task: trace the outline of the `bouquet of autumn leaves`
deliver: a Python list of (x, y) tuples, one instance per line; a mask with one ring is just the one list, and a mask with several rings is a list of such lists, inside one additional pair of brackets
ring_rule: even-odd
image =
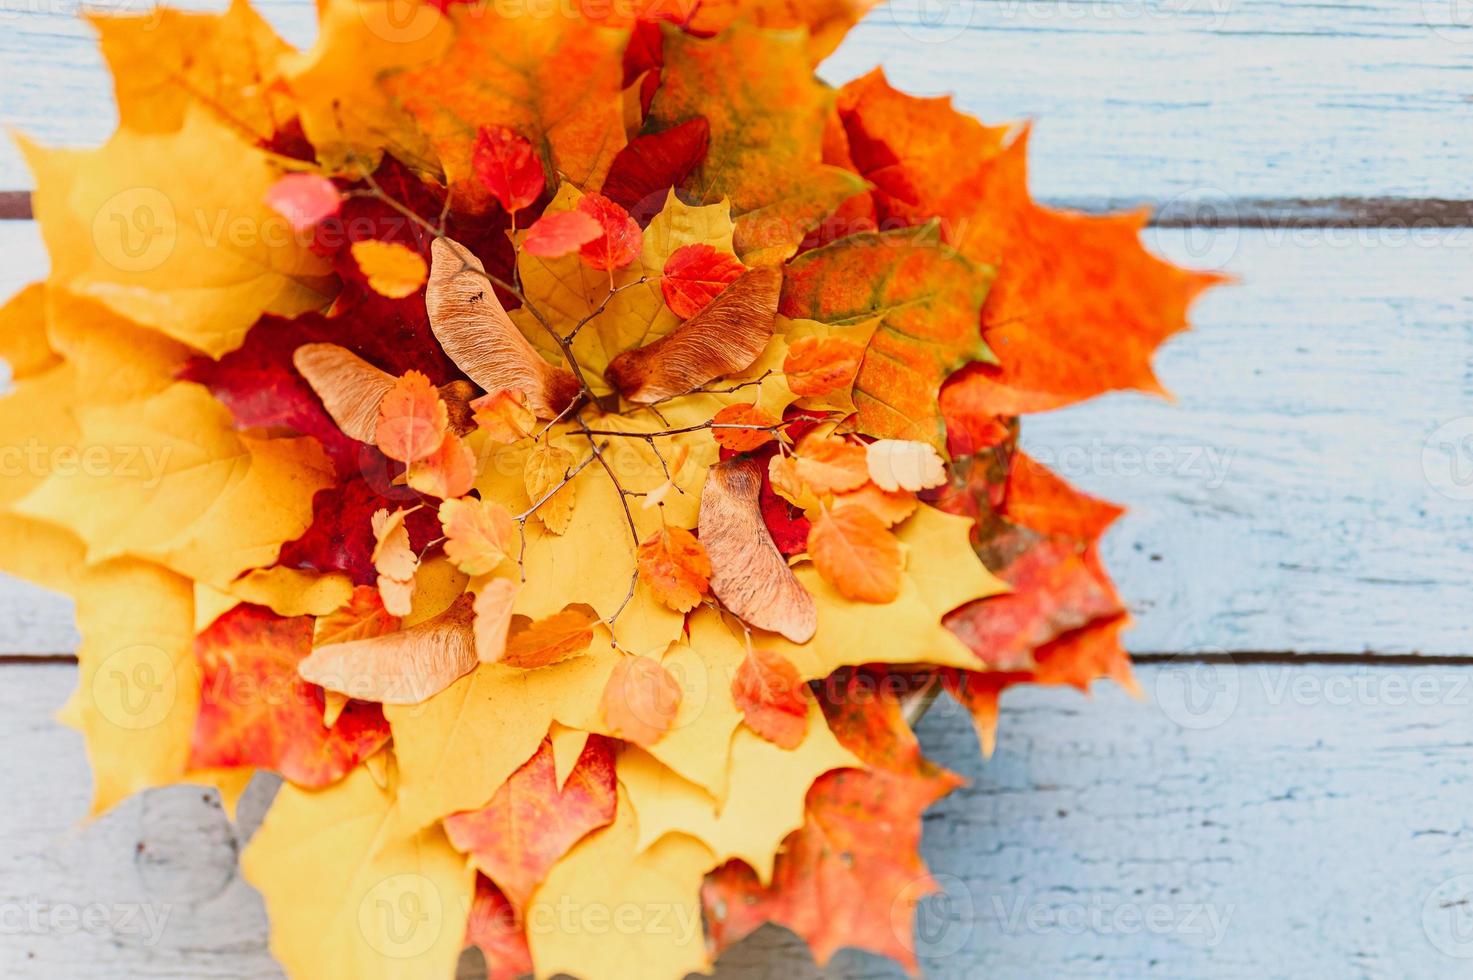
[(901, 95), (878, 72), (833, 91), (812, 72), (869, 3), (710, 0), (691, 6), (495, 8), (385, 0), (322, 0), (316, 47), (293, 51), (250, 10), (94, 20), (116, 79), (120, 129), (98, 150), (26, 149), (53, 273), (4, 308), (0, 345), (15, 382), (0, 408), (4, 438), (48, 447), (53, 461), (0, 482), (2, 566), (76, 597), (81, 680), (62, 716), (85, 735), (100, 811), (144, 787), (186, 780), (217, 785), (229, 806), (259, 769), (286, 781), (242, 862), (272, 918), (272, 951), (294, 978), (451, 977), (463, 946), (479, 945), (492, 977), (682, 978), (767, 921), (800, 934), (821, 963), (843, 946), (879, 951), (915, 969), (910, 912), (934, 886), (918, 855), (922, 811), (960, 781), (923, 759), (902, 707), (944, 689), (969, 709), (989, 752), (1000, 690), (1017, 683), (1131, 682), (1118, 637), (1126, 615), (1097, 558), (1096, 541), (1118, 511), (1073, 490), (1016, 450), (1017, 418), (1118, 388), (1157, 390), (1148, 359), (1211, 278), (1175, 269), (1139, 249), (1140, 215), (1094, 218), (1039, 207), (1025, 189), (1026, 132), (985, 127), (940, 100)]

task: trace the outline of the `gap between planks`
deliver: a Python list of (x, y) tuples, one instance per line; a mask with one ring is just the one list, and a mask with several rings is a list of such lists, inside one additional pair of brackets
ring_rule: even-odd
[[(1241, 651), (1232, 653), (1200, 652), (1173, 653), (1157, 652), (1139, 652), (1130, 654), (1133, 665), (1140, 666), (1168, 664), (1229, 664), (1237, 666), (1271, 665), (1318, 666), (1418, 667), (1423, 668), (1436, 666), (1473, 667), (1473, 653), (1424, 655), (1415, 654), (1335, 653), (1328, 652), (1302, 653), (1263, 651)], [(0, 655), (0, 667), (11, 665), (75, 665), (78, 661), (74, 654), (35, 654), (13, 653)]]

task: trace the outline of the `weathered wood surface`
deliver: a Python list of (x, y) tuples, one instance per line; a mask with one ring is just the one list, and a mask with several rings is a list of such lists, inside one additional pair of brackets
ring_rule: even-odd
[[(1118, 977), (1466, 977), (1473, 948), (1473, 852), (1467, 807), (1473, 793), (1473, 669), (1417, 666), (1361, 668), (1268, 664), (1223, 667), (1166, 664), (1140, 670), (1150, 704), (1103, 685), (1091, 703), (1068, 691), (1021, 690), (1005, 704), (998, 754), (983, 765), (964, 716), (942, 704), (921, 725), (922, 738), (935, 758), (973, 780), (927, 815), (924, 851), (947, 894), (922, 906), (922, 964), (929, 978)], [(79, 740), (46, 717), (74, 683), (69, 666), (7, 666), (0, 689), (0, 737), (7, 749), (6, 802), (0, 816), (0, 973), (17, 978), (231, 980), (280, 976), (267, 954), (266, 919), (258, 897), (236, 872), (236, 856), (267, 803), (269, 785), (253, 786), (232, 829), (210, 791), (180, 786), (148, 793), (84, 828), (88, 778)], [(721, 961), (721, 980), (898, 978), (901, 972), (874, 957), (845, 952), (821, 975), (789, 934), (771, 928)], [(56, 916), (94, 904), (109, 910), (97, 932), (69, 931)], [(162, 927), (148, 934), (146, 912)]]
[[(992, 121), (1036, 117), (1034, 177), (1040, 195), (1093, 207), (1154, 201), (1195, 219), (1264, 209), (1277, 214), (1303, 207), (1338, 219), (1369, 213), (1357, 198), (1473, 199), (1473, 101), (1473, 14), (1456, 0), (1374, 0), (1331, 4), (1308, 0), (900, 0), (874, 12), (823, 70), (836, 83), (883, 63), (897, 84), (923, 94), (958, 92), (959, 105)], [(79, 0), (0, 0), (0, 58), (6, 81), (0, 88), (0, 119), (44, 141), (87, 144), (104, 140), (116, 120), (108, 83), (88, 27), (75, 18)], [(259, 6), (289, 41), (309, 44), (316, 30), (309, 0), (267, 0)], [(0, 153), (0, 188), (32, 186), (17, 153), (7, 144)], [(144, 0), (106, 0), (89, 8), (142, 14), (152, 6)], [(219, 10), (225, 0), (184, 0), (179, 5)]]
[[(1195, 331), (1171, 342), (1157, 358), (1158, 371), (1179, 402), (1122, 394), (1024, 421), (1025, 445), (1077, 484), (1132, 508), (1106, 540), (1105, 557), (1138, 621), (1127, 642), (1136, 652), (1227, 651), (1359, 652), (1460, 654), (1473, 652), (1473, 620), (1466, 598), (1473, 561), (1473, 490), (1448, 483), (1455, 471), (1439, 440), (1473, 433), (1473, 382), (1467, 367), (1473, 348), (1473, 230), (1313, 229), (1258, 231), (1232, 228), (1213, 230), (1157, 229), (1147, 234), (1151, 246), (1184, 263), (1225, 268), (1244, 282), (1211, 295), (1198, 306)], [(64, 652), (74, 644), (67, 604), (9, 582), (0, 588), (0, 651)], [(11, 259), (0, 272), (0, 293), (43, 272), (33, 226), (0, 222), (0, 248)], [(1423, 446), (1447, 422), (1428, 455)]]

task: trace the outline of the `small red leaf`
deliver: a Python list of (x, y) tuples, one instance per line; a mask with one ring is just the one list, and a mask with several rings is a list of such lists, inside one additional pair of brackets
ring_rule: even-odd
[(578, 211), (593, 218), (599, 224), (600, 234), (580, 247), (580, 255), (584, 263), (592, 268), (603, 271), (621, 268), (628, 265), (638, 257), (642, 247), (642, 230), (623, 207), (601, 194), (589, 193), (579, 201)]
[(697, 314), (745, 271), (745, 267), (735, 256), (720, 251), (705, 242), (682, 246), (671, 254), (664, 267), (661, 288), (667, 306), (679, 317), (686, 319)]
[(474, 147), (472, 165), (477, 178), (508, 212), (516, 212), (531, 206), (543, 192), (545, 179), (542, 165), (529, 141), (506, 126), (480, 127)]
[(532, 225), (522, 243), (523, 250), (532, 255), (542, 258), (555, 258), (567, 255), (603, 235), (603, 228), (593, 217), (578, 210), (545, 214)]

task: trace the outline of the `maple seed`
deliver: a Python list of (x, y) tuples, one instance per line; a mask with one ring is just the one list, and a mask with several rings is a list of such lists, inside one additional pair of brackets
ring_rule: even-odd
[(762, 480), (762, 462), (740, 457), (719, 463), (710, 470), (703, 490), (698, 527), (712, 566), (711, 590), (727, 609), (751, 625), (779, 633), (795, 643), (806, 643), (816, 632), (817, 614), (814, 599), (801, 585), (772, 540), (760, 513), (759, 496)]
[(440, 615), (408, 629), (379, 636), (329, 645), (315, 651), (298, 665), (299, 674), (307, 681), (354, 698), (390, 704), (415, 704), (423, 702), (475, 668), (478, 661), (473, 634), (473, 596), (464, 594)]
[(358, 441), (371, 444), (375, 442), (380, 406), (385, 395), (394, 388), (396, 380), (393, 376), (371, 365), (343, 347), (328, 343), (312, 343), (297, 348), (293, 355), (293, 364), (320, 399), (328, 413), (344, 434)]
[(581, 387), (571, 373), (547, 363), (519, 331), (497, 299), (480, 260), (467, 249), (446, 237), (432, 243), (432, 265), (426, 297), (426, 306), (432, 330), (449, 357), (469, 378), (489, 393), (504, 391), (520, 392), (537, 418), (555, 419), (579, 393)]
[(642, 348), (623, 352), (611, 361), (604, 375), (628, 401), (647, 404), (687, 393), (719, 377), (743, 371), (759, 357), (772, 336), (783, 275), (778, 268), (764, 267), (745, 272), (699, 313), (666, 336)]

